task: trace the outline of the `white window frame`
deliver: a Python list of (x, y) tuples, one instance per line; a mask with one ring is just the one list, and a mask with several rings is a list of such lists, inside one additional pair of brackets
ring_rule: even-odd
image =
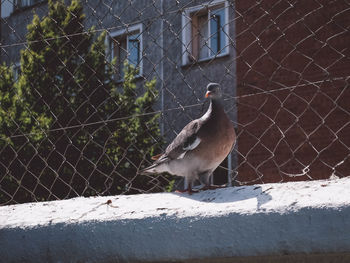
[(216, 6), (223, 5), (224, 10), (225, 14), (225, 20), (223, 28), (225, 41), (226, 42), (225, 51), (219, 54), (211, 55), (210, 48), (211, 44), (210, 37), (208, 39), (208, 45), (209, 49), (208, 53), (208, 57), (203, 58), (196, 60), (199, 62), (213, 59), (214, 58), (225, 56), (229, 54), (229, 44), (228, 46), (229, 40), (228, 36), (229, 34), (229, 14), (228, 9), (229, 11), (229, 6), (228, 1), (224, 0), (217, 0), (209, 2), (203, 4), (185, 9), (182, 14), (182, 65), (187, 65), (191, 63), (190, 59), (193, 55), (192, 52), (192, 25), (191, 14), (207, 9), (208, 11), (208, 36), (211, 36), (210, 28), (210, 10), (215, 8)]
[[(126, 38), (126, 49), (128, 53), (129, 48), (129, 44), (128, 37), (134, 33), (139, 31), (140, 47), (139, 53), (140, 61), (138, 67), (139, 72), (138, 73), (135, 77), (141, 77), (143, 73), (143, 58), (142, 54), (143, 48), (143, 25), (141, 24), (136, 24), (126, 28), (111, 32), (107, 38), (106, 37), (107, 42), (106, 45), (107, 51), (106, 49), (106, 54), (109, 54), (109, 61), (111, 62), (114, 57), (114, 54), (113, 39), (118, 37), (122, 38), (124, 35)], [(124, 81), (123, 77), (122, 79), (116, 78), (117, 81)]]

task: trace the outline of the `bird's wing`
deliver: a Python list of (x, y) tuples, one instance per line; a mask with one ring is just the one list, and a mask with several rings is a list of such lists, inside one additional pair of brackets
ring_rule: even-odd
[(194, 120), (186, 125), (173, 141), (166, 149), (164, 154), (159, 157), (156, 162), (161, 163), (170, 159), (180, 159), (184, 157), (187, 152), (192, 150), (196, 148), (200, 144), (201, 140), (198, 136), (198, 131), (200, 128), (201, 124), (199, 120)]

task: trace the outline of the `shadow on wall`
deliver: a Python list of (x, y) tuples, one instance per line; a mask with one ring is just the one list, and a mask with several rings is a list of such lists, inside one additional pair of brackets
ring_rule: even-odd
[(190, 195), (186, 193), (173, 193), (187, 198), (201, 202), (216, 203), (229, 203), (241, 201), (249, 199), (256, 198), (257, 200), (257, 209), (259, 210), (263, 204), (269, 202), (272, 198), (268, 191), (274, 187), (271, 187), (263, 191), (261, 186), (257, 186), (251, 185), (253, 186), (230, 187), (223, 189), (214, 190), (210, 190), (203, 192), (197, 193)]

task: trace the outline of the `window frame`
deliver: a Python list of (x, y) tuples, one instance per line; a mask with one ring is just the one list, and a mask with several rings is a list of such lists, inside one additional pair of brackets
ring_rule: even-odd
[[(186, 8), (182, 13), (182, 64), (183, 66), (191, 64), (194, 62), (201, 62), (228, 55), (230, 51), (229, 42), (229, 22), (228, 24), (229, 18), (229, 5), (227, 0), (214, 0), (214, 1), (206, 3), (192, 7)], [(208, 49), (208, 57), (199, 58), (199, 56), (195, 57), (194, 54), (192, 45), (198, 45), (194, 42), (193, 31), (193, 16), (199, 17), (202, 11), (208, 16), (208, 20), (207, 24), (208, 30), (208, 37), (207, 41)], [(212, 36), (211, 31), (211, 27), (210, 22), (211, 12), (219, 9), (223, 9), (225, 17), (224, 24), (222, 28), (226, 45), (224, 47), (224, 51), (218, 54), (212, 54), (211, 43)]]
[[(128, 59), (129, 55), (129, 36), (132, 36), (138, 34), (139, 44), (139, 53), (138, 51), (139, 62), (137, 67), (139, 71), (137, 75), (135, 77), (140, 78), (143, 74), (143, 61), (142, 57), (143, 45), (143, 25), (141, 24), (137, 24), (128, 27), (124, 29), (122, 29), (109, 33), (108, 37), (105, 39), (107, 40), (106, 47), (107, 48), (106, 53), (107, 53), (109, 58), (109, 62), (111, 62), (114, 58), (115, 47), (114, 45), (115, 39), (119, 38), (121, 39), (125, 39), (126, 43), (126, 50), (127, 54), (126, 59)], [(113, 74), (113, 78), (117, 81), (119, 82), (123, 82), (124, 81), (124, 77), (118, 78), (120, 77), (115, 74)], [(115, 65), (120, 68), (120, 63), (119, 65)]]

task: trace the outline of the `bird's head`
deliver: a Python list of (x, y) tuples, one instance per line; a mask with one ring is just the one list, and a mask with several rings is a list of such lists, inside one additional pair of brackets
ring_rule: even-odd
[(207, 86), (207, 91), (205, 95), (205, 98), (216, 99), (217, 99), (221, 98), (222, 94), (221, 92), (220, 85), (217, 83), (209, 83)]

